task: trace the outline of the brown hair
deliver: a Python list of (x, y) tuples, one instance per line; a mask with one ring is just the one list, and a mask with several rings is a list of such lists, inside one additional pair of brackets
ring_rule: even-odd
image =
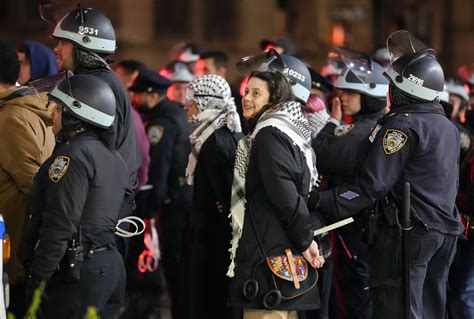
[(257, 78), (267, 83), (269, 92), (270, 94), (268, 107), (273, 107), (278, 105), (283, 102), (292, 101), (296, 100), (292, 92), (290, 83), (284, 75), (280, 72), (276, 72), (262, 71), (264, 72), (257, 71), (253, 71), (249, 77), (249, 79), (253, 77)]

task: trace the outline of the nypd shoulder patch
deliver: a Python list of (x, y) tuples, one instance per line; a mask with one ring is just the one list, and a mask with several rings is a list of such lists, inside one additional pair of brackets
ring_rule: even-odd
[(383, 146), (384, 152), (388, 155), (394, 154), (395, 153), (402, 149), (408, 140), (408, 136), (403, 132), (399, 130), (395, 129), (387, 129), (387, 130), (384, 135), (383, 142)]
[(151, 145), (155, 145), (158, 144), (161, 140), (163, 136), (165, 128), (161, 125), (153, 125), (149, 127), (147, 133), (148, 138)]
[(48, 172), (49, 177), (54, 183), (58, 183), (65, 175), (69, 167), (70, 161), (72, 160), (68, 157), (64, 156), (58, 156), (53, 162), (50, 166)]

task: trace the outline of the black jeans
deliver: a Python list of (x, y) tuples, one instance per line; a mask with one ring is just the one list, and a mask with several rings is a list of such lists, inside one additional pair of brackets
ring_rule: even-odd
[[(445, 318), (446, 297), (448, 272), (456, 250), (457, 236), (443, 234), (436, 231), (427, 231), (420, 224), (416, 224), (409, 233), (410, 282), (411, 319), (441, 319)], [(378, 286), (372, 287), (374, 318), (395, 319), (403, 318), (402, 286), (398, 277), (398, 286), (392, 275), (385, 283), (380, 281)], [(385, 250), (383, 257), (387, 260), (385, 264), (373, 264), (372, 267), (378, 268), (399, 263), (400, 256), (397, 256), (399, 249), (391, 247), (391, 250)], [(383, 232), (387, 236), (395, 236), (399, 230), (391, 232)], [(397, 242), (398, 238), (393, 239), (392, 243)], [(371, 251), (371, 253), (384, 253), (379, 251), (377, 252)]]
[(101, 319), (118, 318), (119, 310), (121, 304), (124, 296), (125, 286), (125, 270), (121, 256), (116, 249), (113, 249), (96, 252), (91, 258), (85, 257), (81, 272), (81, 280), (77, 282), (67, 282), (63, 280), (64, 274), (60, 271), (56, 272), (50, 280), (47, 285), (44, 302), (42, 306), (43, 317), (48, 318), (67, 319), (84, 318), (88, 306), (95, 307)]

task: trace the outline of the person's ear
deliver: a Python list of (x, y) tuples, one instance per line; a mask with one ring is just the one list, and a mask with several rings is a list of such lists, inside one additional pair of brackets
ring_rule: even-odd
[(135, 81), (139, 75), (139, 71), (138, 70), (133, 70), (135, 71), (132, 71), (131, 75), (131, 79), (134, 83)]

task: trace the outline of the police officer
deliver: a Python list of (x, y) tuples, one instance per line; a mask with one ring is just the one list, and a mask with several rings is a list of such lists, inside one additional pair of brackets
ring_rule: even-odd
[(52, 156), (41, 166), (33, 186), (31, 209), (31, 217), (25, 236), (29, 247), (33, 250), (32, 254), (27, 287), (27, 300), (31, 300), (33, 291), (41, 281), (47, 281), (46, 296), (42, 306), (44, 318), (83, 318), (88, 306), (94, 306), (102, 318), (117, 318), (125, 286), (125, 271), (122, 259), (114, 244), (114, 234), (124, 193), (128, 182), (128, 172), (123, 160), (114, 148), (113, 129), (116, 111), (114, 94), (105, 82), (91, 75), (74, 75), (58, 84), (50, 94), (50, 106), (56, 108), (53, 115), (53, 131), (56, 135), (58, 144)]
[[(134, 191), (137, 187), (137, 174), (141, 161), (135, 135), (135, 130), (132, 120), (131, 105), (127, 92), (115, 73), (108, 67), (107, 56), (115, 52), (116, 48), (115, 32), (110, 20), (100, 12), (90, 8), (85, 9), (75, 9), (64, 16), (56, 25), (51, 37), (59, 40), (54, 50), (57, 57), (59, 71), (70, 70), (77, 74), (91, 74), (103, 80), (112, 88), (116, 101), (116, 130), (114, 146), (119, 152), (124, 160), (130, 173), (129, 181), (120, 215), (121, 217), (130, 215), (133, 210)], [(123, 240), (119, 241), (121, 253), (126, 254), (126, 244)]]
[[(388, 91), (388, 81), (383, 75), (383, 68), (377, 63), (361, 54), (340, 49), (335, 49), (334, 59), (341, 60), (340, 65), (344, 66), (340, 74), (333, 83), (335, 88), (340, 90), (340, 97), (333, 98), (333, 102), (330, 120), (314, 139), (312, 144), (317, 157), (317, 165), (318, 169), (326, 179), (330, 188), (340, 185), (345, 181), (350, 181), (355, 175), (361, 145), (376, 125), (377, 120), (384, 115), (386, 104), (386, 95)], [(369, 288), (369, 273), (367, 245), (363, 240), (362, 227), (365, 219), (362, 215), (353, 225), (349, 225), (337, 231), (337, 239), (334, 246), (340, 253), (335, 255), (335, 263), (338, 270), (336, 278), (344, 296), (345, 307), (351, 318), (372, 318), (372, 308)], [(352, 116), (353, 123), (348, 125), (340, 125), (342, 114), (341, 110), (347, 115)]]
[(459, 150), (459, 137), (456, 127), (447, 119), (441, 106), (438, 102), (444, 83), (443, 71), (437, 60), (435, 51), (427, 47), (405, 31), (397, 31), (389, 36), (387, 43), (392, 59), (392, 67), (385, 73), (390, 82), (389, 89), (390, 111), (380, 120), (367, 139), (368, 146), (361, 160), (355, 180), (328, 191), (312, 194), (311, 203), (317, 206), (331, 222), (357, 213), (373, 204), (376, 200), (393, 201), (395, 205), (384, 205), (378, 224), (378, 229), (374, 243), (370, 248), (370, 271), (373, 299), (374, 318), (403, 318), (402, 311), (399, 260), (399, 234), (400, 228), (396, 211), (402, 201), (402, 184), (409, 181), (412, 190), (410, 211), (413, 227), (409, 232), (409, 247), (411, 290), (411, 318), (443, 318), (445, 313), (446, 285), (448, 270), (454, 254), (457, 237), (462, 231), (459, 214), (454, 204), (457, 191)]
[(190, 132), (186, 114), (182, 106), (166, 98), (166, 92), (171, 82), (150, 69), (142, 68), (135, 84), (129, 89), (140, 94), (140, 111), (144, 119), (146, 131), (150, 144), (150, 162), (148, 183), (154, 186), (144, 201), (143, 210), (146, 217), (151, 218), (162, 208), (163, 213), (160, 219), (159, 232), (161, 241), (163, 268), (169, 292), (171, 297), (173, 318), (179, 318), (178, 295), (178, 283), (180, 267), (180, 258), (185, 227), (185, 220), (189, 213), (192, 197), (192, 189), (187, 184), (185, 174), (190, 148), (189, 138)]

